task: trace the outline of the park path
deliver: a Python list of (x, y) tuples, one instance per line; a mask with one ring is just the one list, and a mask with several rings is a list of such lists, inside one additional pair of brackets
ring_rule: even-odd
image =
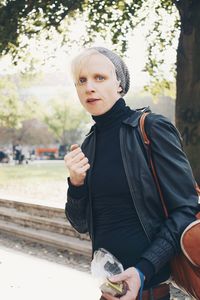
[(22, 253), (20, 253), (12, 249), (1, 246), (0, 253), (0, 292), (2, 300), (28, 300), (26, 299), (33, 300), (37, 299), (40, 300), (54, 300), (58, 299), (63, 300), (76, 300), (85, 299), (90, 300), (99, 299), (100, 295), (99, 291), (89, 274), (69, 268), (71, 267), (64, 266)]
[[(64, 209), (65, 207), (66, 199), (67, 195), (61, 202), (59, 198), (59, 201), (58, 201), (50, 199), (40, 200), (42, 199), (33, 198), (22, 196), (15, 195), (12, 193), (7, 192), (0, 189), (0, 198), (3, 199), (11, 200), (15, 201), (28, 203), (32, 204), (36, 204), (40, 205), (49, 206), (55, 208), (59, 208)], [(66, 189), (69, 187), (66, 185), (67, 186)]]

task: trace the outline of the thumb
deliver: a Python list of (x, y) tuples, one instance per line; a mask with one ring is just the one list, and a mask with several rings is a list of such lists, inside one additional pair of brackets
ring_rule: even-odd
[(70, 151), (72, 151), (78, 148), (80, 146), (77, 144), (73, 144), (72, 146), (71, 144)]
[(118, 282), (126, 280), (128, 277), (126, 273), (124, 272), (121, 273), (113, 276), (112, 276), (108, 278), (109, 280), (110, 281), (114, 283), (114, 282)]

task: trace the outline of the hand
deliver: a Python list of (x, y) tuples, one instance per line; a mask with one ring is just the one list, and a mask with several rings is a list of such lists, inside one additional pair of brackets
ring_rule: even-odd
[[(135, 300), (138, 294), (141, 284), (141, 282), (139, 274), (136, 268), (132, 267), (130, 267), (123, 272), (118, 275), (113, 276), (108, 279), (112, 282), (117, 282), (124, 281), (126, 282), (128, 286), (128, 290), (126, 294), (124, 296), (120, 297), (120, 300)], [(119, 300), (119, 298), (114, 297), (108, 294), (102, 293), (102, 295), (105, 299), (110, 300)]]
[(70, 177), (70, 182), (75, 186), (80, 186), (84, 184), (84, 180), (86, 176), (86, 172), (90, 167), (88, 160), (85, 156), (78, 144), (73, 144), (70, 149), (70, 153), (66, 154), (64, 158), (65, 164), (69, 171)]

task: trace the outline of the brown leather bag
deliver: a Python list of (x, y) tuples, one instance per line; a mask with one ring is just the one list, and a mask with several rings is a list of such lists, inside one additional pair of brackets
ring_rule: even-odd
[[(171, 269), (172, 284), (196, 299), (200, 300), (200, 212), (198, 212), (196, 216), (197, 220), (191, 223), (183, 232), (180, 240), (182, 252), (176, 256), (170, 261)], [(148, 152), (149, 162), (150, 163), (154, 178), (159, 194), (165, 214), (166, 218), (168, 218), (168, 214), (164, 199), (155, 168), (152, 158), (151, 147), (150, 141), (145, 131), (144, 122), (145, 122), (145, 118), (149, 113), (143, 113), (140, 119), (140, 129), (143, 139), (145, 145)], [(200, 190), (197, 184), (196, 189), (198, 195), (200, 196)]]

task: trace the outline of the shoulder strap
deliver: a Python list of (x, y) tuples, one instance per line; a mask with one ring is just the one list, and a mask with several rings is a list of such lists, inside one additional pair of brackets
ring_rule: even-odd
[(140, 118), (140, 130), (142, 135), (143, 141), (147, 146), (148, 153), (149, 163), (151, 169), (155, 182), (160, 198), (163, 207), (164, 213), (166, 218), (168, 218), (168, 212), (165, 203), (163, 195), (159, 182), (155, 167), (153, 161), (152, 157), (151, 144), (149, 139), (145, 130), (145, 120), (146, 116), (150, 113), (146, 112), (142, 114)]
[[(159, 193), (163, 208), (166, 218), (168, 217), (168, 212), (165, 203), (163, 195), (159, 182), (155, 167), (153, 161), (152, 157), (152, 153), (150, 144), (151, 144), (149, 139), (145, 130), (145, 120), (146, 116), (150, 113), (146, 112), (142, 114), (140, 118), (140, 129), (142, 136), (144, 144), (148, 145), (146, 146), (148, 151), (147, 155), (149, 159), (149, 164), (152, 171), (157, 188), (157, 189)], [(198, 195), (200, 198), (200, 188), (196, 182), (195, 188)]]
[(200, 197), (200, 188), (198, 184), (196, 182), (196, 190), (199, 197)]
[(144, 125), (146, 116), (150, 113), (146, 112), (145, 112), (141, 115), (140, 120), (140, 131), (141, 131), (144, 143), (148, 145), (150, 144), (150, 142), (147, 135), (145, 131), (145, 127)]

